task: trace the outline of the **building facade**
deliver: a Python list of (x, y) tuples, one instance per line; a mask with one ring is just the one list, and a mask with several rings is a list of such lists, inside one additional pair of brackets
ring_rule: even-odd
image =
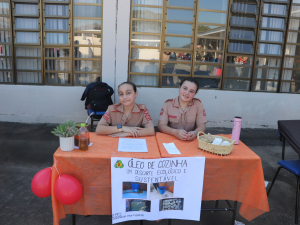
[[(0, 121), (25, 122), (41, 122), (56, 123), (71, 119), (84, 122), (86, 114), (83, 103), (79, 99), (87, 84), (99, 79), (116, 89), (121, 82), (129, 80), (135, 83), (139, 88), (138, 102), (146, 104), (155, 123), (157, 123), (160, 110), (165, 99), (177, 97), (180, 80), (191, 75), (199, 81), (201, 89), (197, 95), (203, 102), (207, 113), (208, 125), (230, 127), (234, 116), (243, 116), (244, 127), (275, 127), (278, 119), (299, 119), (300, 66), (300, 0), (183, 0), (0, 0), (0, 52), (1, 56), (0, 71)], [(118, 103), (118, 97), (114, 95), (114, 101)]]

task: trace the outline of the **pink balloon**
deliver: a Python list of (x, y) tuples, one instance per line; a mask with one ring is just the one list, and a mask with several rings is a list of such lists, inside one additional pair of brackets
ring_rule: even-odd
[(51, 167), (48, 167), (38, 172), (33, 178), (31, 184), (31, 188), (33, 193), (38, 197), (45, 198), (50, 196), (51, 194), (51, 176), (52, 172)]
[(62, 203), (66, 205), (70, 205), (74, 204), (79, 201), (82, 195), (82, 187), (79, 181), (75, 178), (69, 175), (65, 174), (63, 174), (56, 180), (55, 187), (55, 195), (58, 200)]

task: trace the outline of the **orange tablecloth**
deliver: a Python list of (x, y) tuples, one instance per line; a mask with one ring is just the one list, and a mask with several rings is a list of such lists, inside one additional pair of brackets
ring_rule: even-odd
[(56, 198), (54, 192), (55, 181), (58, 177), (58, 174), (53, 164), (52, 173), (51, 191), (52, 197), (53, 219), (53, 225), (59, 225), (59, 221), (61, 218), (65, 218), (65, 214), (94, 215), (111, 215), (111, 157), (127, 157), (151, 159), (160, 158), (160, 155), (155, 136), (147, 137), (142, 137), (147, 140), (148, 153), (134, 153), (118, 152), (118, 138), (113, 138), (106, 136), (98, 136), (94, 133), (90, 133), (90, 139), (93, 144), (86, 152), (78, 150), (74, 150), (70, 152), (62, 152), (59, 147), (53, 157), (56, 161), (56, 165), (60, 174), (67, 174), (73, 176), (79, 180), (83, 188), (83, 196), (77, 203), (69, 206), (61, 204)]
[[(184, 157), (201, 156), (206, 157), (202, 200), (206, 201), (213, 200), (230, 200), (237, 201), (242, 203), (239, 211), (240, 215), (247, 219), (249, 221), (262, 214), (269, 211), (269, 208), (264, 181), (264, 176), (260, 157), (257, 155), (243, 143), (240, 141), (238, 145), (235, 145), (231, 154), (227, 156), (219, 156), (208, 153), (198, 149), (198, 140), (196, 139), (192, 141), (182, 141), (172, 136), (157, 132), (156, 137), (162, 158), (179, 157)], [(169, 155), (162, 143), (170, 143), (173, 142), (182, 154), (179, 155)], [(232, 135), (219, 135), (230, 138)]]

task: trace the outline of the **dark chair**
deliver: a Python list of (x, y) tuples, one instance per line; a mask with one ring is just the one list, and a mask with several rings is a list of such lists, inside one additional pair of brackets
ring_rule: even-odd
[(267, 193), (268, 196), (282, 167), (283, 168), (292, 173), (296, 176), (297, 179), (296, 194), (295, 219), (295, 224), (298, 224), (298, 220), (299, 198), (299, 190), (300, 168), (300, 159), (294, 160), (286, 160), (284, 159), (285, 151), (285, 140), (289, 141), (288, 142), (295, 151), (299, 154), (300, 152), (300, 120), (281, 120), (283, 121), (278, 121), (278, 125), (279, 137), (282, 142), (282, 160), (277, 162), (280, 166), (277, 171), (274, 177), (270, 187)]
[(90, 109), (88, 109), (88, 114), (89, 116), (92, 112), (94, 114), (90, 116), (91, 120), (91, 125), (90, 132), (94, 132), (94, 130), (92, 129), (94, 129), (93, 125), (94, 121), (100, 121), (102, 117), (105, 113), (105, 111), (95, 111), (97, 112), (93, 111), (90, 107)]

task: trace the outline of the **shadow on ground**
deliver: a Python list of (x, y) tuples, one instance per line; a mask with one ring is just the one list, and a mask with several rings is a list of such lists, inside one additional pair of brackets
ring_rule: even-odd
[[(0, 224), (7, 225), (50, 225), (53, 223), (52, 216), (51, 197), (42, 199), (33, 195), (30, 188), (31, 180), (36, 172), (46, 167), (52, 166), (53, 161), (52, 157), (59, 144), (58, 138), (51, 133), (56, 124), (31, 124), (0, 122), (0, 182), (1, 186), (0, 191)], [(246, 224), (265, 225), (283, 225), (294, 224), (294, 212), (296, 188), (296, 180), (294, 176), (283, 170), (277, 179), (269, 198), (270, 212), (262, 215), (249, 222), (238, 215), (237, 220)], [(241, 140), (253, 150), (257, 154), (261, 157), (265, 176), (265, 180), (270, 181), (273, 177), (277, 168), (277, 161), (281, 159), (281, 143), (278, 138), (277, 130), (273, 129), (243, 129), (241, 135)], [(211, 225), (221, 225), (230, 224), (232, 216), (232, 212), (202, 212), (200, 222), (192, 221), (172, 220), (172, 225), (192, 225), (196, 224)], [(76, 216), (76, 225), (94, 225), (99, 224), (106, 225), (111, 224), (111, 216)], [(208, 128), (207, 131), (213, 134), (227, 134), (231, 133), (231, 129), (219, 128)], [(287, 159), (295, 159), (299, 156), (288, 146), (285, 154)], [(159, 222), (145, 221), (144, 225), (167, 225), (167, 220), (163, 220)], [(70, 215), (66, 215), (68, 216), (60, 221), (60, 225), (69, 225), (71, 221)], [(202, 207), (210, 208), (214, 206), (214, 202), (203, 202)], [(139, 221), (129, 221), (120, 224), (133, 225), (138, 225)], [(226, 207), (225, 203), (221, 201), (220, 206)]]

